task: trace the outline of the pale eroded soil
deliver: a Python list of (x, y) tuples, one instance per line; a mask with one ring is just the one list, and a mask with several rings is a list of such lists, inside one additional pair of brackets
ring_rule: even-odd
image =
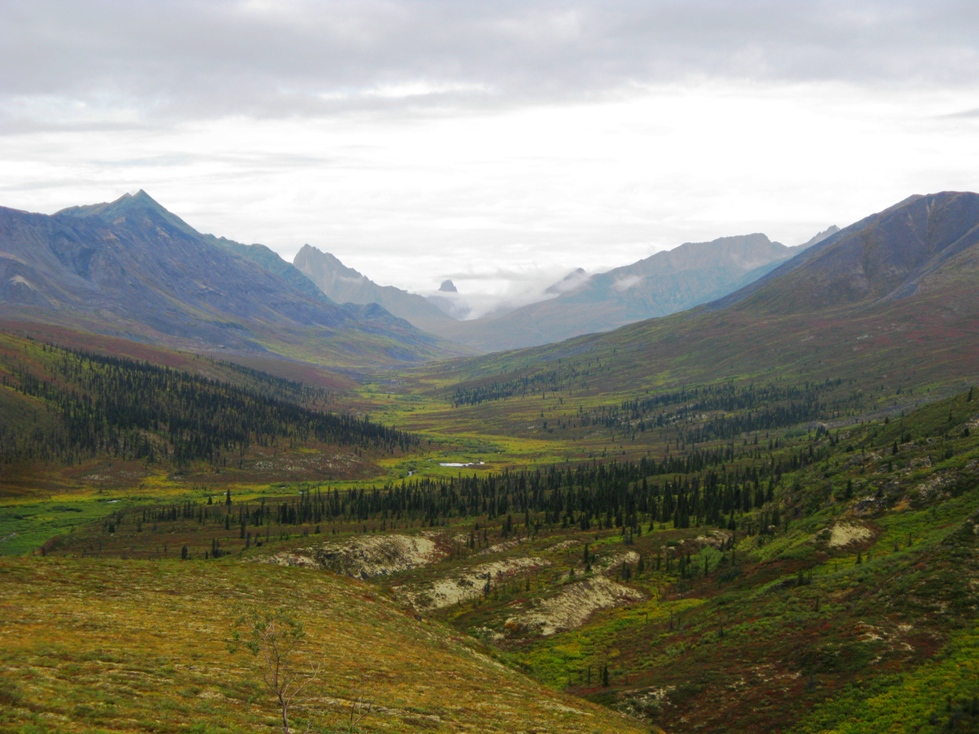
[(340, 574), (364, 579), (403, 571), (432, 563), (441, 559), (444, 555), (433, 540), (427, 537), (411, 535), (359, 536), (341, 543), (330, 543), (317, 547), (305, 548), (282, 552), (269, 557), (265, 561), (281, 565), (323, 568)]
[(533, 609), (512, 617), (506, 621), (506, 627), (514, 631), (535, 633), (545, 636), (564, 630), (580, 627), (591, 615), (600, 610), (640, 601), (646, 597), (643, 593), (633, 588), (616, 583), (603, 576), (597, 575), (593, 577), (566, 585), (557, 596), (542, 601)]

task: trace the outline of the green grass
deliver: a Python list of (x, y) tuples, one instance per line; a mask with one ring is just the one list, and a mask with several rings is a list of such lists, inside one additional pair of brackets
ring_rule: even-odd
[(799, 734), (865, 734), (914, 732), (931, 733), (954, 731), (968, 732), (975, 731), (979, 721), (975, 700), (979, 693), (979, 627), (952, 635), (941, 653), (912, 672), (846, 687), (833, 698), (819, 705), (793, 731)]
[(75, 494), (44, 501), (24, 501), (0, 505), (0, 555), (21, 555), (35, 552), (54, 536), (72, 534), (76, 529), (99, 522), (112, 512), (133, 507), (136, 503), (131, 500), (112, 499), (108, 497)]

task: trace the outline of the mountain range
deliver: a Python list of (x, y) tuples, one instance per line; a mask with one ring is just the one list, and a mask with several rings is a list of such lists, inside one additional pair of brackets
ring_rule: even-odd
[(674, 313), (722, 297), (759, 278), (804, 249), (839, 230), (833, 226), (803, 245), (789, 248), (760, 234), (721, 238), (710, 242), (687, 243), (668, 251), (659, 252), (633, 264), (590, 276), (579, 268), (544, 291), (544, 300), (477, 319), (463, 320), (448, 316), (458, 310), (457, 299), (438, 295), (427, 298), (390, 286), (380, 286), (357, 271), (345, 266), (336, 257), (307, 245), (297, 255), (293, 264), (335, 302), (376, 303), (419, 328), (481, 352), (491, 352), (545, 344), (589, 333), (608, 331), (633, 322)]
[[(857, 377), (866, 385), (886, 379), (891, 384), (960, 382), (975, 376), (979, 358), (979, 301), (975, 296), (979, 275), (979, 194), (946, 192), (912, 197), (830, 235), (747, 286), (706, 305), (667, 317), (642, 321), (605, 334), (594, 334), (536, 348), (468, 361), (469, 385), (487, 385), (551, 372), (560, 364), (556, 386), (607, 391), (743, 376), (788, 375), (815, 378)], [(585, 366), (596, 363), (603, 365), (600, 373)]]
[[(199, 234), (143, 194), (47, 217), (0, 209), (0, 318), (33, 320), (34, 337), (0, 333), (0, 514), (0, 555), (38, 556), (0, 559), (3, 646), (0, 669), (0, 720), (26, 731), (43, 719), (59, 729), (257, 729), (286, 718), (286, 708), (262, 687), (263, 657), (229, 656), (238, 630), (258, 641), (274, 619), (309, 637), (293, 662), (322, 661), (290, 713), (296, 730), (338, 721), (347, 729), (425, 730), (643, 731), (844, 732), (979, 730), (975, 686), (979, 561), (979, 416), (974, 386), (979, 358), (979, 194), (945, 192), (907, 199), (795, 251), (790, 259), (758, 265), (743, 252), (785, 253), (759, 234), (687, 246), (657, 260), (656, 274), (708, 271), (720, 253), (757, 279), (693, 309), (547, 345), (387, 371), (383, 380), (306, 381), (307, 360), (420, 360), (443, 346), (376, 304), (337, 306), (297, 269), (266, 248)], [(554, 294), (604, 303), (643, 286), (640, 263), (581, 283), (577, 273)], [(284, 381), (235, 363), (168, 349), (174, 343), (214, 354), (225, 331), (224, 352), (283, 360), (298, 372)], [(59, 348), (74, 327), (99, 331), (74, 351)], [(155, 635), (161, 616), (177, 619), (170, 636)]]
[(62, 325), (90, 332), (196, 350), (235, 354), (271, 354), (346, 367), (357, 367), (368, 357), (371, 364), (413, 361), (446, 355), (446, 345), (375, 305), (339, 305), (331, 301), (290, 264), (262, 245), (247, 246), (199, 233), (142, 191), (105, 204), (72, 207), (50, 216), (0, 208), (0, 317), (8, 320)]
[[(515, 310), (500, 317), (448, 324), (437, 331), (439, 335), (485, 352), (497, 351), (552, 343), (584, 334), (609, 331), (628, 324), (685, 310), (728, 294), (764, 275), (818, 239), (796, 247), (787, 247), (771, 240), (762, 233), (720, 238), (710, 242), (686, 243), (671, 250), (659, 252), (635, 263), (585, 278), (576, 287), (555, 289), (556, 296)], [(826, 237), (837, 230), (832, 228), (821, 235)]]
[(547, 290), (548, 299), (493, 317), (458, 322), (426, 297), (376, 283), (332, 256), (306, 244), (290, 265), (265, 245), (247, 245), (199, 232), (141, 191), (110, 203), (71, 207), (50, 216), (0, 208), (0, 319), (63, 327), (173, 347), (243, 356), (271, 355), (345, 368), (416, 361), (475, 351), (487, 352), (548, 343), (678, 311), (729, 293), (770, 271), (797, 252), (758, 234), (685, 245), (592, 277), (579, 269)]
[(346, 266), (332, 254), (323, 252), (307, 244), (295, 256), (293, 265), (333, 301), (340, 303), (366, 304), (377, 303), (391, 313), (425, 331), (436, 333), (446, 324), (454, 322), (453, 318), (421, 296), (392, 286), (380, 286), (356, 270)]

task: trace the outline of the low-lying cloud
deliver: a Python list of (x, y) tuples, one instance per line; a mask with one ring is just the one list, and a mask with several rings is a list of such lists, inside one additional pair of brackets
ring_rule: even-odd
[(481, 273), (459, 272), (446, 276), (457, 286), (458, 292), (429, 291), (422, 294), (439, 302), (441, 307), (456, 318), (464, 320), (499, 316), (526, 305), (553, 298), (584, 283), (589, 276), (579, 268), (570, 273), (560, 270), (558, 265), (546, 268), (531, 268), (524, 270), (501, 268)]

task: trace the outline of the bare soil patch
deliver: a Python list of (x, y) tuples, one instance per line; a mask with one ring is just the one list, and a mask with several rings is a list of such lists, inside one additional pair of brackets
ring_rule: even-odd
[(563, 630), (573, 629), (582, 626), (592, 614), (600, 610), (645, 600), (645, 595), (636, 589), (616, 583), (603, 576), (598, 575), (579, 582), (568, 584), (557, 596), (539, 602), (536, 608), (507, 619), (506, 628), (517, 632), (538, 634), (547, 636)]
[(359, 536), (342, 543), (331, 543), (317, 547), (297, 549), (276, 554), (264, 560), (281, 565), (322, 568), (344, 575), (364, 579), (404, 571), (441, 560), (444, 554), (433, 540), (427, 537), (410, 535)]

